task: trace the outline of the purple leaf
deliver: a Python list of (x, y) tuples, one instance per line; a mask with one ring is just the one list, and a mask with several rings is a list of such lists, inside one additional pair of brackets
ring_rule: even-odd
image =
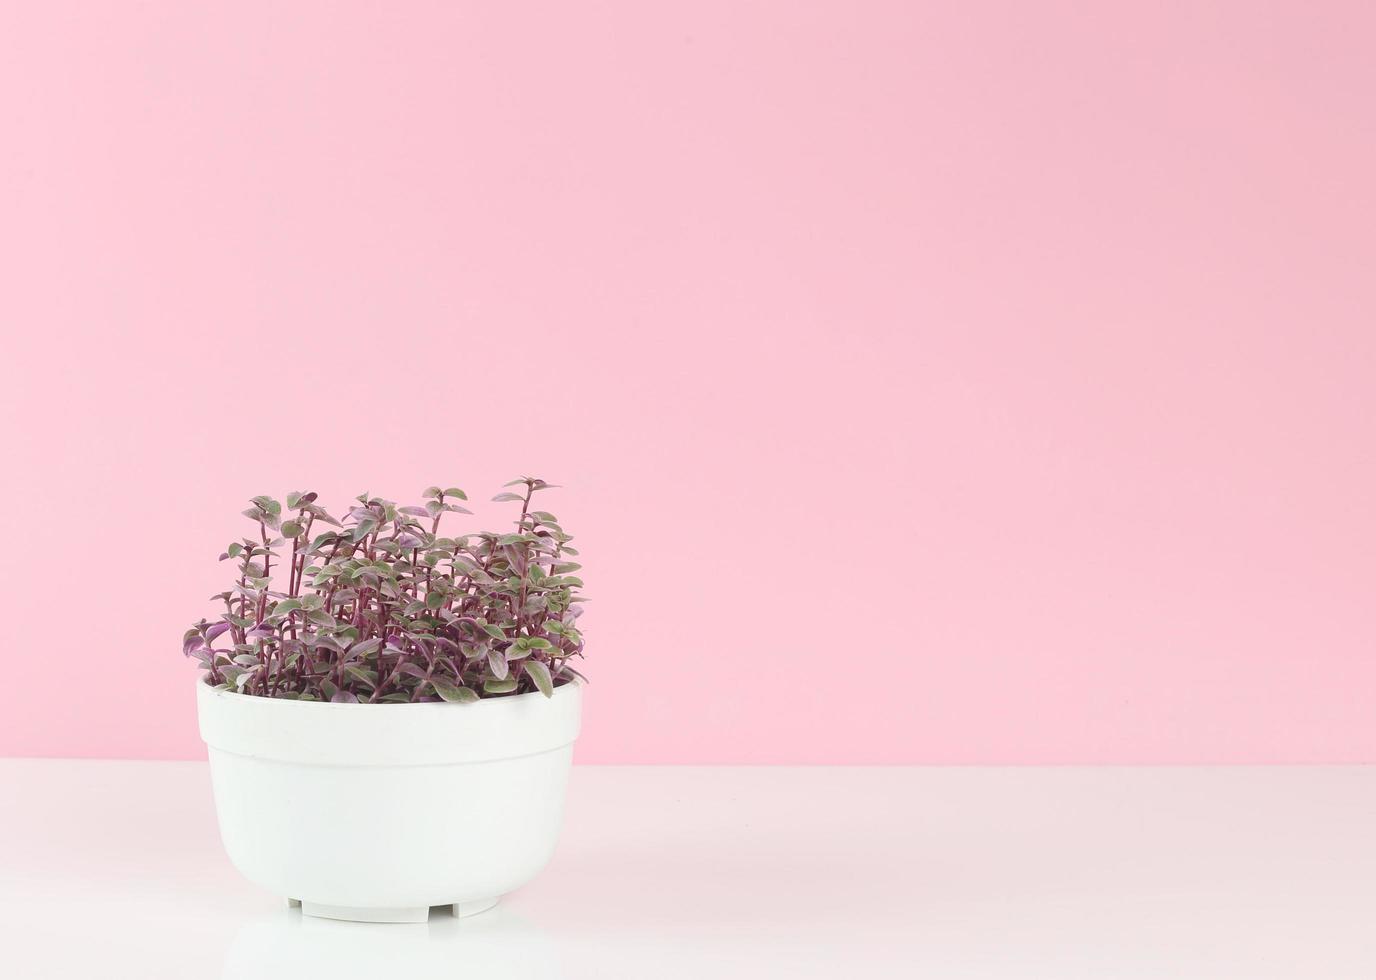
[(206, 631), (205, 636), (207, 641), (212, 641), (230, 629), (230, 624), (225, 622), (218, 622), (209, 626)]

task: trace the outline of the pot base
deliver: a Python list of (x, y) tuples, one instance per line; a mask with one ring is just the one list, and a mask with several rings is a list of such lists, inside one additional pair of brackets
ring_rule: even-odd
[(361, 922), (394, 923), (423, 923), (428, 920), (429, 906), (394, 908), (371, 908), (340, 906), (320, 904), (301, 900), (300, 905), (303, 915), (321, 918)]
[[(301, 907), (302, 914), (314, 917), (348, 921), (382, 923), (423, 923), (428, 921), (429, 906), (393, 908), (374, 908), (327, 905), (293, 899), (287, 899), (289, 907)], [(497, 905), (498, 897), (453, 903), (451, 907), (452, 915), (457, 918), (469, 917), (489, 910)]]
[(452, 904), (452, 915), (456, 918), (472, 916), (486, 911), (496, 906), (498, 902), (498, 896), (486, 899), (479, 899), (461, 903), (457, 902)]

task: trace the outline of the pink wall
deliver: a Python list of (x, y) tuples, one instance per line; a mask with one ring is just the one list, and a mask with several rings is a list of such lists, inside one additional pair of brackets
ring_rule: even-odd
[(1179, 762), (1376, 761), (1373, 563), (1376, 559), (1376, 116), (1370, 4), (1008, 3), (183, 4), (5, 2), (0, 10), (0, 246), (6, 512), (0, 754), (198, 757), (182, 630), (224, 581), (216, 557), (252, 493), (415, 494), (433, 480), (489, 493), (526, 470), (569, 486), (550, 502), (586, 547), (592, 687), (581, 759), (587, 762)]

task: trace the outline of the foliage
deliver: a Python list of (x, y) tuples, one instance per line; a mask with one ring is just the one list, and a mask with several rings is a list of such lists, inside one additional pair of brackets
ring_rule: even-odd
[(403, 506), (363, 493), (340, 521), (319, 505), (315, 493), (289, 493), (284, 504), (267, 496), (254, 497), (244, 514), (257, 524), (258, 534), (231, 544), (219, 559), (236, 563), (239, 577), (230, 589), (211, 598), (226, 607), (219, 620), (201, 620), (184, 634), (184, 654), (201, 664), (209, 684), (256, 696), (340, 702), (470, 701), (540, 691), (549, 697), (555, 687), (581, 676), (568, 661), (583, 654), (584, 642), (576, 623), (581, 611), (575, 549), (552, 513), (531, 508), (533, 495), (553, 485), (528, 476), (505, 484), (521, 490), (500, 492), (493, 500), (521, 503), (514, 533), (481, 532), (441, 537), (440, 520), (447, 513), (472, 514), (456, 502), (468, 499), (460, 488), (428, 487), (423, 506)]

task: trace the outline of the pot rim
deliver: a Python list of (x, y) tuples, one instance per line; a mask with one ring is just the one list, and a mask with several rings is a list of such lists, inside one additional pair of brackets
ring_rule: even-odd
[(587, 686), (587, 682), (578, 677), (556, 685), (551, 696), (547, 698), (539, 691), (527, 692), (522, 694), (491, 697), (480, 697), (478, 701), (463, 703), (441, 701), (431, 702), (384, 703), (313, 701), (304, 701), (297, 699), (267, 697), (223, 689), (215, 689), (204, 676), (196, 680), (197, 688), (207, 688), (206, 695), (222, 700), (245, 699), (256, 705), (268, 703), (322, 708), (350, 710), (386, 708), (393, 709), (432, 709), (449, 707), (471, 710), (483, 705), (498, 703), (512, 704), (535, 698), (554, 700), (571, 688)]
[(469, 703), (436, 702), (388, 704), (385, 711), (375, 704), (306, 702), (217, 690), (197, 679), (198, 724), (202, 740), (214, 751), (260, 759), (309, 764), (356, 766), (445, 764), (492, 761), (554, 750), (572, 744), (580, 731), (582, 681), (575, 679), (556, 688), (549, 699), (538, 691), (520, 695), (492, 697)]

